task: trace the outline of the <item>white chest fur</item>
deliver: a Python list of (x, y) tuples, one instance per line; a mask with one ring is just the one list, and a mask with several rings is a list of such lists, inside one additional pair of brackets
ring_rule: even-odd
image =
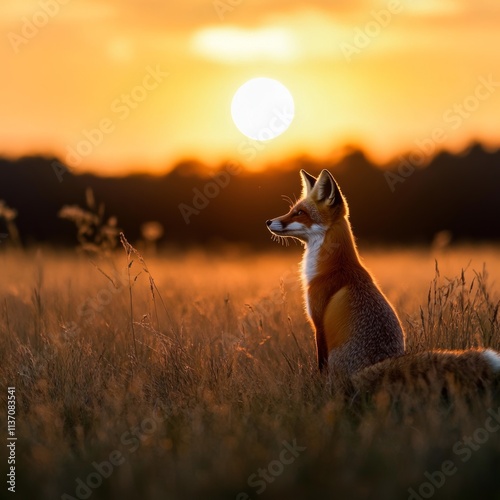
[(318, 230), (308, 241), (304, 254), (302, 264), (302, 276), (304, 287), (305, 300), (308, 313), (311, 317), (311, 313), (308, 295), (308, 287), (313, 278), (316, 276), (318, 269), (318, 262), (320, 251), (324, 241), (324, 232), (320, 230), (320, 226), (318, 226)]

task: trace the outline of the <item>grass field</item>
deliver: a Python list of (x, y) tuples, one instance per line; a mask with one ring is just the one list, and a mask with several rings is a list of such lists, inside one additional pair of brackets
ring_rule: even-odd
[[(216, 256), (197, 252), (145, 256), (145, 263), (134, 253), (118, 252), (91, 260), (75, 253), (1, 251), (0, 326), (2, 413), (7, 414), (7, 387), (16, 387), (16, 496), (8, 494), (5, 482), (0, 497), (29, 499), (236, 499), (261, 498), (284, 499), (333, 498), (337, 499), (500, 498), (500, 426), (500, 398), (488, 393), (471, 403), (457, 397), (445, 405), (437, 399), (422, 401), (410, 392), (397, 402), (381, 393), (364, 406), (352, 408), (336, 393), (335, 380), (330, 383), (317, 373), (313, 336), (304, 314), (298, 276), (299, 248), (293, 246), (268, 254), (242, 254), (235, 251)], [(399, 313), (406, 330), (408, 350), (486, 346), (500, 348), (498, 313), (500, 249), (495, 247), (469, 247), (435, 254), (427, 250), (373, 250), (362, 252), (364, 260)], [(9, 469), (6, 457), (0, 465), (4, 479)], [(2, 434), (7, 437), (7, 424), (2, 417)]]

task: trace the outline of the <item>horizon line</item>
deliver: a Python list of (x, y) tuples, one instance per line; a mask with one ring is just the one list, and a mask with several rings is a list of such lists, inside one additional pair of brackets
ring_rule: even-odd
[(61, 160), (60, 156), (53, 153), (35, 152), (19, 155), (11, 155), (0, 151), (0, 160), (8, 161), (14, 163), (29, 159), (41, 159), (54, 162), (53, 167), (70, 173), (75, 176), (91, 175), (106, 178), (120, 178), (136, 176), (162, 177), (168, 175), (184, 165), (189, 165), (193, 167), (191, 171), (200, 176), (223, 170), (229, 166), (237, 166), (249, 174), (257, 174), (267, 171), (289, 171), (297, 162), (306, 161), (320, 165), (331, 161), (330, 168), (334, 168), (350, 157), (360, 155), (365, 158), (367, 163), (379, 170), (391, 170), (399, 164), (409, 164), (415, 168), (427, 168), (438, 156), (447, 155), (458, 157), (466, 156), (474, 149), (479, 148), (487, 154), (497, 154), (500, 150), (500, 142), (494, 145), (488, 144), (479, 140), (471, 140), (468, 144), (460, 149), (455, 149), (448, 147), (434, 147), (432, 152), (424, 151), (423, 147), (416, 147), (403, 153), (395, 155), (386, 161), (377, 161), (371, 153), (363, 146), (350, 144), (346, 144), (330, 154), (314, 156), (309, 151), (291, 155), (280, 161), (270, 161), (257, 167), (251, 166), (240, 160), (230, 158), (214, 162), (205, 162), (200, 158), (185, 156), (171, 162), (169, 167), (156, 170), (149, 167), (123, 167), (122, 173), (102, 171), (103, 166), (76, 168)]

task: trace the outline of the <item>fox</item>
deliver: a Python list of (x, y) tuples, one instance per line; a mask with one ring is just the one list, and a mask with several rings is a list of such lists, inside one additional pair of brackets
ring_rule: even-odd
[(489, 388), (497, 392), (500, 385), (500, 357), (499, 353), (490, 348), (484, 349), (473, 348), (465, 350), (436, 350), (417, 352), (394, 358), (390, 358), (362, 370), (354, 374), (344, 387), (351, 391), (351, 395), (355, 397), (362, 394), (374, 394), (383, 389), (389, 387), (394, 394), (415, 394), (416, 390), (427, 399), (437, 392), (447, 400), (454, 391), (459, 391), (461, 395), (477, 396)]
[(422, 373), (427, 369), (450, 371), (475, 366), (478, 378), (500, 372), (500, 354), (492, 349), (457, 351), (433, 351), (409, 354), (405, 351), (405, 333), (397, 313), (378, 285), (375, 279), (362, 262), (358, 252), (349, 218), (349, 209), (346, 199), (331, 173), (324, 168), (317, 178), (301, 169), (302, 196), (285, 215), (267, 220), (265, 224), (275, 239), (295, 238), (305, 246), (302, 262), (302, 284), (307, 315), (315, 334), (317, 364), (320, 372), (331, 372), (358, 382), (366, 387), (373, 387), (384, 377), (394, 378), (405, 370)]

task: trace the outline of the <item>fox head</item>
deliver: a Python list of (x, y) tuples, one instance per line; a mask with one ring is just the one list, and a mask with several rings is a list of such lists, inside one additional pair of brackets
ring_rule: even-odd
[(292, 237), (306, 243), (315, 237), (324, 235), (328, 229), (343, 219), (348, 215), (348, 206), (336, 182), (328, 170), (322, 170), (317, 179), (302, 169), (300, 173), (302, 181), (302, 197), (285, 215), (266, 221), (269, 231), (279, 237)]

